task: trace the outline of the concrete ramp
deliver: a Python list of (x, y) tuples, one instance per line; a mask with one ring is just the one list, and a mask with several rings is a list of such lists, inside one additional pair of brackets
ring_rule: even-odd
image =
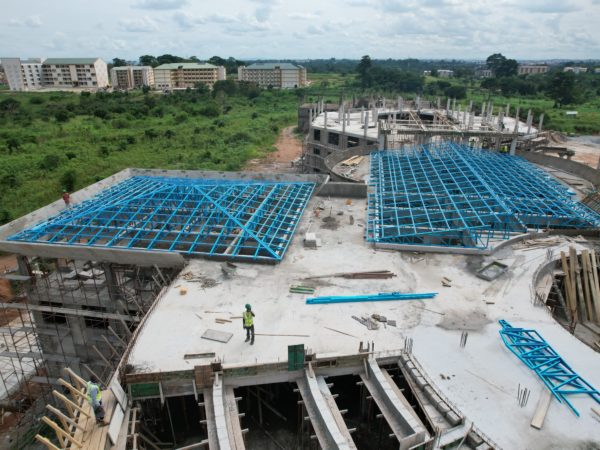
[(386, 371), (380, 369), (376, 361), (373, 359), (366, 364), (366, 373), (360, 375), (365, 386), (374, 400), (398, 441), (400, 450), (408, 449), (424, 443), (429, 440), (430, 436), (426, 429), (412, 408), (407, 400)]
[(352, 450), (356, 449), (354, 442), (324, 378), (321, 376), (317, 376), (311, 371), (306, 371), (304, 377), (296, 382), (297, 384), (321, 448), (326, 449), (331, 449)]

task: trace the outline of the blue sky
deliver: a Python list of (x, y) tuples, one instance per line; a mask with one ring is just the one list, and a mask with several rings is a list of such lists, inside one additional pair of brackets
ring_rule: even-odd
[(367, 53), (373, 58), (432, 58), (482, 59), (499, 51), (508, 57), (520, 59), (600, 59), (600, 0), (497, 0), (493, 1), (421, 0), (310, 0), (296, 1), (272, 0), (107, 0), (92, 3), (87, 0), (29, 1), (3, 0), (0, 28), (0, 56), (40, 57), (99, 56), (108, 60), (117, 57), (135, 61), (142, 54), (158, 55), (168, 53), (205, 59), (215, 55), (239, 58), (358, 58)]

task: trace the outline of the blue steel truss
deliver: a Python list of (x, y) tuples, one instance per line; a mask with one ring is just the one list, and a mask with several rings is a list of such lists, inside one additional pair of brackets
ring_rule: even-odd
[(512, 327), (508, 322), (502, 320), (498, 321), (502, 327), (500, 334), (503, 341), (510, 351), (532, 370), (536, 373), (558, 401), (566, 403), (578, 417), (578, 411), (566, 397), (570, 395), (586, 394), (593, 398), (596, 402), (600, 404), (600, 393), (576, 373), (572, 369), (542, 337), (537, 331), (533, 330)]
[(8, 240), (79, 246), (165, 251), (224, 258), (275, 261), (282, 259), (314, 188), (314, 183), (288, 183), (232, 180), (216, 180), (137, 176), (124, 181), (73, 207), (65, 210), (42, 223), (11, 236)]
[(411, 244), (486, 248), (491, 238), (507, 239), (512, 232), (525, 232), (529, 229), (556, 228), (592, 228), (600, 226), (600, 216), (584, 205), (572, 200), (569, 191), (546, 173), (521, 158), (451, 143), (426, 145), (395, 151), (378, 151), (371, 154), (370, 184), (373, 192), (368, 199), (367, 241), (384, 243)]

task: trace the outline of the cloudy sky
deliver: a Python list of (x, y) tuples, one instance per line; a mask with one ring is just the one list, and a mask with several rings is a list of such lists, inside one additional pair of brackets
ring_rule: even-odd
[(600, 58), (600, 0), (248, 0), (105, 0), (101, 1), (79, 0), (2, 0), (0, 20), (0, 56), (40, 57), (99, 56), (107, 60), (117, 57), (135, 61), (142, 54), (158, 55), (168, 53), (189, 57), (193, 55), (203, 59), (216, 55), (241, 59), (260, 58), (358, 58), (367, 53), (373, 58), (437, 58), (484, 59), (495, 51), (516, 59)]

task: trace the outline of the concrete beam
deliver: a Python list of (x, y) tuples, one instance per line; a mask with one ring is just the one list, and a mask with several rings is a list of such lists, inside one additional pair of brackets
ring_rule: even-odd
[(316, 376), (310, 369), (304, 372), (304, 377), (297, 381), (298, 387), (300, 392), (321, 448), (328, 449), (345, 449), (350, 450), (356, 448), (340, 412), (327, 386), (327, 384), (322, 376)]
[(59, 314), (72, 315), (82, 317), (90, 317), (104, 319), (125, 320), (133, 322), (138, 322), (141, 320), (137, 317), (112, 313), (107, 313), (76, 309), (29, 304), (15, 303), (0, 303), (0, 308), (5, 309), (12, 309), (29, 310), (54, 313)]
[(376, 360), (370, 359), (366, 366), (366, 373), (361, 374), (361, 379), (371, 395), (397, 439), (400, 445), (400, 450), (408, 449), (424, 443), (429, 439), (429, 435), (423, 424), (419, 419), (407, 400), (386, 371), (381, 370)]
[(220, 376), (216, 374), (212, 390), (212, 403), (214, 422), (214, 428), (216, 431), (216, 438), (218, 447), (209, 447), (221, 450), (244, 450), (245, 446), (239, 418), (239, 413), (233, 389), (233, 387), (225, 387)]

